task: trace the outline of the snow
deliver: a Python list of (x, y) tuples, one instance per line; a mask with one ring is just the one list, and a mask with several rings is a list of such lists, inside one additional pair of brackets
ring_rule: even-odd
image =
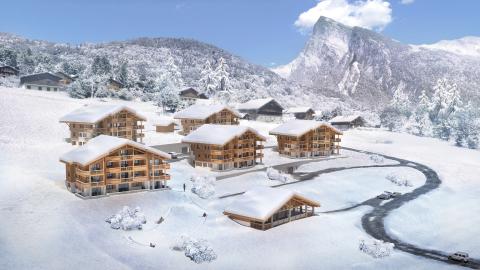
[(325, 126), (333, 130), (339, 134), (343, 134), (341, 131), (335, 128), (326, 122), (322, 122), (313, 120), (302, 120), (294, 119), (282, 124), (269, 132), (272, 135), (276, 135), (297, 136), (295, 137), (301, 136), (306, 133), (312, 130)]
[(131, 230), (134, 229), (142, 229), (142, 225), (147, 222), (145, 216), (141, 211), (140, 206), (133, 209), (125, 205), (122, 210), (121, 210), (116, 214), (104, 220), (111, 225), (109, 226), (113, 229)]
[(390, 256), (392, 252), (394, 247), (394, 243), (387, 243), (380, 240), (376, 240), (367, 241), (362, 239), (361, 241), (360, 239), (359, 250), (373, 257), (374, 258), (382, 258)]
[(96, 123), (107, 117), (117, 113), (123, 110), (127, 110), (138, 117), (143, 121), (147, 120), (145, 116), (143, 116), (133, 109), (127, 106), (123, 105), (87, 105), (83, 107), (73, 111), (67, 114), (60, 118), (60, 122), (90, 123)]
[(227, 106), (220, 104), (202, 105), (204, 104), (195, 104), (175, 114), (174, 117), (176, 119), (194, 119), (203, 120), (207, 118), (216, 113), (218, 113), (223, 110), (228, 110), (238, 117), (242, 116), (235, 110)]
[(265, 221), (290, 200), (295, 197), (309, 201), (315, 205), (320, 206), (320, 203), (316, 201), (291, 190), (282, 188), (258, 187), (249, 190), (239, 196), (229, 205), (225, 209), (226, 214), (232, 214), (249, 217), (261, 221)]
[(310, 107), (293, 107), (288, 109), (284, 112), (288, 114), (297, 113), (305, 113), (313, 109)]
[[(173, 190), (131, 193), (83, 201), (65, 188), (65, 167), (57, 157), (75, 147), (62, 140), (70, 134), (66, 125), (58, 124), (58, 117), (86, 104), (103, 104), (97, 99), (80, 100), (68, 98), (64, 93), (59, 93), (0, 88), (3, 95), (0, 101), (0, 169), (2, 173), (0, 177), (0, 260), (4, 269), (96, 269), (100, 266), (104, 269), (274, 269), (316, 269), (320, 266), (326, 269), (460, 269), (453, 266), (394, 250), (389, 257), (378, 260), (359, 252), (358, 239), (369, 239), (361, 227), (361, 216), (372, 209), (365, 205), (346, 212), (325, 214), (318, 212), (316, 216), (291, 222), (267, 231), (259, 231), (240, 225), (221, 213), (235, 198), (203, 200), (191, 192), (190, 176), (204, 173), (182, 160), (171, 164), (169, 185)], [(397, 222), (396, 234), (412, 242), (418, 240), (422, 245), (433, 233), (430, 243), (450, 245), (447, 249), (471, 250), (470, 255), (475, 255), (474, 250), (480, 250), (476, 241), (478, 217), (471, 214), (479, 212), (478, 183), (475, 178), (478, 174), (479, 152), (455, 147), (437, 140), (379, 131), (355, 130), (347, 132), (343, 139), (347, 146), (387, 152), (395, 156), (401, 156), (433, 165), (448, 182), (442, 192), (421, 197), (399, 209), (410, 208), (405, 213), (405, 221)], [(350, 170), (349, 174), (334, 173), (329, 179), (321, 178), (285, 186), (299, 191), (324, 192), (317, 195), (322, 204), (321, 211), (349, 205), (347, 201), (362, 201), (385, 190), (406, 192), (411, 189), (396, 186), (383, 177), (390, 172), (382, 168), (372, 168), (366, 180), (361, 170)], [(218, 258), (210, 263), (195, 264), (184, 253), (170, 250), (182, 235), (188, 235), (196, 239), (205, 239)], [(141, 207), (147, 221), (140, 230), (119, 231), (111, 229), (104, 219), (125, 205)], [(215, 189), (222, 187), (224, 194), (239, 190), (237, 184), (248, 179), (270, 183), (264, 171), (218, 181)], [(146, 113), (149, 121), (159, 108), (149, 102), (107, 100), (108, 104), (125, 104)], [(177, 133), (158, 137), (153, 129), (146, 132), (145, 141), (147, 145), (170, 142), (182, 138)], [(272, 128), (271, 124), (252, 121), (248, 125), (255, 126), (263, 134)], [(277, 161), (294, 161), (281, 158), (270, 150), (271, 158)], [(447, 222), (443, 210), (452, 218)], [(187, 191), (183, 192), (182, 184), (187, 184)], [(377, 143), (387, 140), (393, 142), (389, 144)], [(162, 224), (153, 223), (162, 217)], [(208, 218), (201, 218), (204, 212), (208, 213)], [(259, 255), (262, 260), (251, 260)], [(370, 162), (367, 154), (362, 158)], [(155, 248), (150, 248), (149, 243), (155, 244)], [(442, 156), (438, 151), (449, 154)], [(397, 174), (407, 175), (408, 171)]]
[(238, 105), (237, 109), (242, 110), (252, 110), (261, 108), (261, 107), (275, 99), (272, 98), (265, 98), (261, 99), (254, 99), (244, 103)]
[[(249, 131), (254, 133), (259, 136), (263, 141), (265, 138), (255, 130), (251, 128), (243, 126), (237, 125), (223, 125), (205, 124), (200, 127), (182, 139), (182, 142), (187, 143), (198, 143), (218, 145), (222, 146), (230, 141), (236, 137), (242, 136), (245, 132)], [(212, 136), (213, 133), (216, 136)]]
[(60, 160), (67, 163), (78, 163), (82, 165), (87, 165), (92, 162), (114, 150), (126, 145), (134, 147), (156, 154), (170, 160), (170, 155), (166, 153), (151, 147), (146, 146), (137, 142), (122, 138), (105, 135), (101, 135), (91, 139), (85, 144), (77, 148), (66, 153), (60, 157)]
[(347, 116), (337, 116), (328, 121), (331, 123), (349, 123), (353, 121), (359, 117), (361, 116), (355, 115), (349, 115)]
[(207, 199), (211, 197), (215, 194), (215, 184), (216, 178), (212, 176), (192, 176), (191, 180), (193, 184), (191, 190), (193, 193), (197, 194), (200, 198), (205, 199)]
[(157, 116), (159, 117), (154, 117), (156, 118), (152, 120), (154, 126), (168, 126), (173, 123), (174, 124), (175, 124), (175, 120), (173, 118), (164, 116)]
[(203, 239), (198, 240), (185, 235), (182, 236), (179, 244), (173, 247), (173, 250), (184, 251), (185, 256), (189, 258), (193, 261), (198, 264), (205, 262), (210, 262), (216, 259), (217, 256), (207, 241)]
[(413, 45), (411, 46), (415, 49), (422, 48), (434, 50), (440, 50), (454, 53), (460, 55), (474, 57), (480, 57), (480, 37), (468, 36), (459, 39), (453, 40), (443, 40), (433, 44)]

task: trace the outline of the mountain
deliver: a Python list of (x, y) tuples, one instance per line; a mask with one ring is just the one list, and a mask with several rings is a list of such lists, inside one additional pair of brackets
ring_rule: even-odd
[[(297, 104), (312, 105), (324, 102), (338, 103), (337, 99), (328, 98), (313, 92), (311, 88), (287, 81), (265, 67), (250, 63), (237, 56), (215, 46), (194, 40), (181, 38), (141, 38), (125, 41), (119, 41), (96, 44), (88, 44), (74, 45), (36, 40), (32, 40), (6, 33), (0, 33), (0, 64), (9, 64), (19, 66), (21, 75), (42, 72), (64, 71), (69, 74), (74, 74), (87, 81), (91, 75), (91, 67), (95, 58), (100, 56), (107, 59), (111, 68), (108, 68), (107, 75), (116, 78), (120, 76), (122, 64), (126, 62), (130, 87), (145, 99), (151, 99), (154, 93), (166, 85), (179, 90), (188, 87), (193, 87), (205, 92), (205, 77), (210, 80), (212, 90), (211, 95), (215, 96), (221, 90), (228, 90), (230, 102), (242, 102), (253, 98), (274, 97), (286, 106)], [(222, 78), (218, 78), (220, 71)]]
[[(480, 58), (472, 56), (471, 50), (461, 46), (462, 42), (449, 43), (445, 42), (436, 45), (426, 46), (419, 46), (404, 44), (373, 31), (357, 27), (349, 27), (328, 18), (321, 17), (314, 26), (312, 33), (303, 50), (293, 61), (286, 65), (273, 69), (278, 74), (290, 81), (314, 88), (316, 93), (325, 93), (326, 89), (342, 95), (343, 99), (358, 103), (370, 108), (380, 108), (386, 105), (396, 90), (400, 89), (412, 99), (416, 99), (424, 88), (428, 92), (432, 92), (432, 87), (438, 79), (445, 78), (457, 84), (461, 90), (464, 97), (478, 101), (480, 85)], [(470, 44), (469, 49), (475, 46), (472, 38), (462, 44)]]
[(475, 57), (480, 57), (480, 37), (467, 36), (469, 37), (464, 37), (459, 39), (453, 40), (443, 40), (433, 44), (418, 45), (418, 47), (430, 49), (435, 50), (441, 50), (453, 53), (460, 55)]

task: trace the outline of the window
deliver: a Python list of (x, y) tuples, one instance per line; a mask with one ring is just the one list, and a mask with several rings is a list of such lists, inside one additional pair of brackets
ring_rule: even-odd
[(128, 161), (121, 161), (121, 167), (128, 167)]
[(57, 91), (57, 88), (55, 87), (52, 89), (55, 91)]
[(113, 163), (114, 162), (111, 161), (107, 162), (107, 166), (108, 168), (112, 168), (113, 167)]
[(27, 89), (31, 89), (31, 86), (29, 85), (26, 86)]
[(50, 87), (47, 87), (47, 91), (50, 91)]
[(38, 86), (38, 90), (42, 90), (42, 87), (40, 86)]
[(76, 145), (76, 141), (72, 141), (72, 145)]

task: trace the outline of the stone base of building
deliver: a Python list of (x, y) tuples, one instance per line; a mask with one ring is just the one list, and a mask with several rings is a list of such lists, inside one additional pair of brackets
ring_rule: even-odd
[(100, 186), (96, 187), (86, 188), (80, 189), (76, 188), (74, 184), (66, 182), (66, 186), (69, 191), (82, 198), (96, 198), (119, 194), (128, 193), (138, 192), (143, 191), (150, 191), (170, 189), (168, 185), (166, 180), (154, 180), (150, 181), (130, 183), (125, 183), (113, 185)]

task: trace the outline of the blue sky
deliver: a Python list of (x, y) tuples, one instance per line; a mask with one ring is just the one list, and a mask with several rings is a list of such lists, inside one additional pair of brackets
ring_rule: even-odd
[[(0, 22), (0, 32), (14, 33), (28, 38), (70, 43), (97, 42), (128, 39), (138, 37), (187, 37), (210, 43), (227, 50), (250, 61), (267, 66), (287, 63), (299, 53), (308, 37), (309, 24), (308, 19), (313, 20), (320, 14), (331, 14), (348, 23), (368, 27), (382, 32), (386, 35), (403, 42), (416, 44), (431, 43), (444, 39), (454, 39), (469, 35), (480, 36), (480, 0), (449, 1), (429, 0), (302, 0), (169, 0), (162, 1), (146, 0), (84, 0), (80, 1), (66, 0), (15, 0), (2, 3)], [(306, 20), (302, 21), (299, 17), (304, 11)], [(355, 15), (343, 16), (349, 12)]]

